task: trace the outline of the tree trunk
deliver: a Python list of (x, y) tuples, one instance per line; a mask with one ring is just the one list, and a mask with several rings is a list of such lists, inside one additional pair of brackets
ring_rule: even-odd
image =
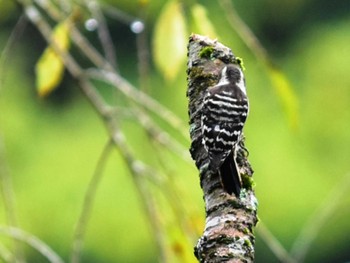
[(220, 179), (218, 174), (211, 174), (208, 170), (208, 155), (202, 143), (201, 127), (201, 106), (203, 97), (208, 87), (215, 85), (218, 81), (220, 72), (224, 64), (239, 63), (239, 59), (234, 56), (231, 50), (215, 40), (205, 37), (197, 35), (191, 35), (188, 47), (188, 66), (187, 70), (188, 78), (188, 86), (187, 95), (189, 99), (190, 134), (192, 142), (190, 151), (198, 169), (200, 174), (200, 182), (204, 195), (206, 214), (206, 223), (203, 235), (199, 240), (195, 248), (195, 255), (199, 262), (253, 262), (254, 258), (254, 249), (255, 237), (253, 233), (253, 228), (257, 222), (257, 201), (253, 189), (252, 169), (247, 159), (247, 151), (243, 144), (243, 138), (239, 148), (236, 160), (238, 164), (243, 183), (240, 197), (226, 193), (222, 187)]

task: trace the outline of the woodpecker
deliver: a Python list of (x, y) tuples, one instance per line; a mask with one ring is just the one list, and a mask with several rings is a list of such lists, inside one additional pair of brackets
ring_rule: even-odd
[(236, 155), (239, 142), (241, 138), (242, 130), (249, 112), (249, 104), (246, 92), (245, 80), (242, 70), (239, 65), (229, 64), (222, 68), (219, 81), (215, 86), (209, 87), (203, 99), (201, 121), (202, 140), (204, 147), (208, 154), (209, 162), (208, 168), (211, 173), (219, 173), (224, 190), (230, 194), (234, 193), (239, 198), (242, 182), (236, 161)]

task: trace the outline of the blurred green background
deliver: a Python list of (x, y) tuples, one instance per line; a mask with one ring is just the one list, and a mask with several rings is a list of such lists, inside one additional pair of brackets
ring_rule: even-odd
[[(272, 87), (267, 70), (229, 25), (217, 1), (196, 1), (204, 6), (221, 42), (230, 47), (236, 55), (244, 59), (246, 80), (251, 106), (250, 115), (245, 127), (246, 143), (250, 153), (249, 158), (255, 172), (256, 192), (259, 203), (259, 217), (286, 249), (290, 250), (303, 227), (314, 213), (322, 207), (336, 206), (319, 231), (304, 262), (350, 262), (350, 202), (349, 187), (338, 200), (333, 194), (339, 185), (349, 183), (350, 172), (350, 2), (346, 0), (332, 1), (319, 0), (295, 1), (266, 0), (260, 1), (233, 1), (238, 13), (260, 40), (272, 59), (290, 80), (298, 101), (298, 129), (290, 128), (279, 97)], [(75, 81), (67, 73), (59, 87), (49, 98), (41, 99), (36, 96), (34, 66), (47, 45), (34, 27), (28, 24), (10, 52), (1, 73), (0, 102), (0, 137), (8, 172), (11, 176), (15, 200), (15, 207), (20, 227), (43, 240), (65, 259), (69, 259), (74, 227), (81, 210), (84, 194), (99, 157), (108, 138), (103, 123), (79, 90)], [(84, 247), (82, 262), (156, 262), (157, 258), (154, 238), (134, 184), (118, 152), (114, 150), (108, 159), (102, 182), (97, 193)], [(167, 81), (151, 60), (147, 92), (187, 122), (187, 110), (185, 60), (175, 80)], [(181, 200), (188, 205), (198, 224), (198, 236), (202, 228), (204, 213), (202, 195), (195, 166), (169, 156), (172, 178), (179, 182), (184, 193)], [(136, 46), (135, 35), (130, 30), (128, 25), (110, 17), (107, 21), (115, 44), (120, 72), (128, 80), (138, 87)], [(145, 19), (148, 36), (148, 47), (152, 47), (155, 26), (166, 1), (157, 0), (151, 1), (105, 0), (106, 3), (130, 15)], [(0, 51), (3, 49), (22, 10), (11, 1), (3, 0), (0, 4)], [(122, 127), (132, 143), (135, 154), (142, 160), (149, 161), (155, 150), (144, 145), (147, 138), (134, 120), (126, 120)], [(258, 234), (256, 245), (256, 262), (279, 262)], [(37, 252), (25, 247), (27, 262), (46, 262)], [(0, 225), (6, 224), (5, 208), (0, 201)], [(182, 4), (186, 16), (194, 0)], [(85, 35), (95, 43), (96, 33), (84, 31)], [(102, 85), (99, 90), (107, 96), (110, 91)], [(124, 104), (123, 98), (117, 98), (116, 103)], [(0, 238), (6, 245), (9, 238)], [(191, 252), (194, 241), (187, 249)]]

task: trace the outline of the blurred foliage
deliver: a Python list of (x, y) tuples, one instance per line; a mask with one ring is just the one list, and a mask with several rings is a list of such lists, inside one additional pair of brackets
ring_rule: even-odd
[[(198, 31), (202, 34), (215, 35), (237, 55), (244, 58), (251, 109), (245, 132), (251, 162), (255, 171), (256, 191), (260, 205), (259, 217), (287, 250), (291, 249), (304, 224), (323, 203), (340, 180), (349, 175), (350, 115), (350, 75), (349, 50), (350, 6), (348, 1), (289, 1), (267, 0), (256, 2), (235, 0), (236, 11), (255, 33), (269, 53), (269, 58), (277, 64), (293, 85), (296, 98), (287, 92), (282, 97), (293, 107), (297, 107), (295, 101), (299, 101), (299, 130), (291, 130), (284, 120), (284, 113), (274, 90), (270, 88), (272, 77), (284, 93), (285, 78), (266, 69), (229, 25), (217, 1), (190, 1), (180, 4), (176, 1), (151, 1), (105, 0), (105, 6), (110, 5), (127, 15), (144, 20), (149, 34), (147, 41), (155, 47), (154, 51), (160, 52), (154, 62), (160, 72), (154, 68), (152, 63), (148, 73), (149, 93), (180, 116), (183, 120), (187, 120), (187, 112), (185, 62), (180, 58), (186, 53), (185, 32)], [(58, 88), (45, 101), (36, 97), (34, 66), (46, 46), (34, 27), (29, 25), (11, 49), (0, 73), (0, 143), (4, 144), (8, 169), (11, 176), (19, 225), (48, 244), (68, 262), (72, 239), (72, 231), (79, 215), (87, 186), (101, 152), (108, 139), (101, 121), (83, 97), (70, 76), (65, 76)], [(139, 195), (119, 152), (115, 151), (109, 156), (88, 227), (82, 262), (155, 262), (157, 258), (155, 241)], [(186, 163), (170, 152), (153, 145), (135, 119), (126, 118), (121, 125), (130, 141), (137, 157), (163, 170), (162, 163), (171, 163), (166, 174), (171, 174), (168, 184), (176, 184), (181, 191), (180, 200), (188, 213), (193, 230), (199, 236), (202, 230), (204, 215), (203, 202), (194, 164)], [(306, 258), (306, 262), (349, 262), (350, 197), (345, 195), (336, 205), (336, 209), (317, 236)], [(128, 22), (106, 16), (115, 46), (120, 72), (134, 84), (138, 84), (136, 36), (130, 31)], [(191, 258), (195, 238), (188, 240), (178, 230), (177, 226), (181, 220), (167, 202), (156, 184), (148, 182), (157, 202), (163, 208), (162, 221), (167, 222), (168, 246), (181, 259)], [(12, 1), (2, 0), (0, 4), (0, 51), (4, 48), (21, 10)], [(279, 262), (259, 236), (256, 245), (256, 262)], [(106, 85), (99, 85), (100, 91), (120, 106), (128, 105), (127, 100), (118, 93), (111, 92)], [(29, 262), (47, 262), (33, 250), (24, 247)], [(179, 35), (173, 32), (167, 20), (182, 24)], [(6, 224), (5, 209), (0, 201), (0, 225)], [(160, 125), (176, 138), (182, 137), (159, 120)], [(86, 35), (95, 43), (96, 33), (85, 31)], [(5, 246), (12, 247), (7, 238), (0, 238)], [(168, 82), (162, 74), (172, 77), (174, 81)], [(174, 64), (166, 64), (169, 55)], [(155, 156), (154, 152), (159, 152), (161, 157)], [(179, 45), (185, 45), (178, 51)], [(179, 139), (185, 145), (184, 139)]]
[(281, 100), (288, 119), (289, 124), (291, 129), (296, 130), (298, 129), (299, 121), (299, 116), (298, 100), (294, 91), (294, 88), (289, 81), (284, 73), (277, 69), (272, 66), (268, 66), (268, 74), (280, 100)]
[(186, 24), (180, 4), (178, 1), (169, 1), (162, 11), (155, 26), (153, 51), (155, 63), (163, 73), (166, 78), (173, 79), (177, 76), (179, 71), (183, 66), (186, 56), (186, 48), (188, 36)]
[(10, 19), (11, 19), (11, 14), (12, 16), (14, 11), (15, 5), (16, 4), (12, 1), (0, 0), (0, 22), (2, 23), (7, 20)]
[(212, 23), (209, 19), (207, 9), (203, 6), (199, 4), (192, 5), (191, 12), (193, 23), (193, 30), (196, 34), (205, 35), (209, 37), (210, 38), (214, 39), (218, 38), (218, 36)]

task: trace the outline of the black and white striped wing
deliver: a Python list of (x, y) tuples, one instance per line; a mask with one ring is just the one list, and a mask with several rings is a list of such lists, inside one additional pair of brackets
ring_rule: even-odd
[(248, 102), (244, 99), (238, 99), (236, 95), (233, 91), (228, 91), (226, 86), (218, 86), (213, 88), (208, 92), (203, 101), (202, 118), (202, 126), (203, 144), (208, 153), (210, 163), (209, 167), (212, 172), (216, 172), (232, 151), (241, 133), (247, 116), (248, 106)]

